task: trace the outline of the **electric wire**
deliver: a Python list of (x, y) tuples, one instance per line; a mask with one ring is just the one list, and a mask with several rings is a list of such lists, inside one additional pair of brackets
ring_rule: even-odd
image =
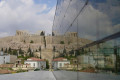
[(75, 21), (81, 13), (86, 6), (88, 4), (89, 0), (87, 0), (82, 8), (79, 12), (77, 16), (75, 17), (73, 21), (69, 26), (67, 30), (65, 31), (64, 36), (66, 33), (71, 27)]

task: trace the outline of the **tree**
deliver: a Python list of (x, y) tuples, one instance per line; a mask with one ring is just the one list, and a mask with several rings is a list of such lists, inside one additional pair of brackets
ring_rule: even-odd
[(40, 34), (40, 36), (45, 36), (44, 32), (42, 31)]
[(32, 41), (31, 39), (30, 43), (34, 43), (33, 39)]
[(3, 48), (0, 50), (3, 51)]
[(33, 57), (33, 54), (31, 48), (29, 46), (28, 52), (30, 57)]
[(60, 41), (60, 44), (64, 44), (64, 41)]
[(19, 54), (23, 55), (24, 53), (20, 47), (19, 52)]
[(84, 48), (82, 48), (79, 53), (81, 55), (85, 54), (85, 52)]
[(53, 48), (53, 60), (55, 57), (55, 50), (56, 50), (54, 45)]
[(11, 48), (9, 46), (8, 52), (11, 52)]
[(80, 51), (78, 50), (75, 51), (75, 56), (80, 55)]
[(12, 51), (10, 47), (9, 46), (8, 53), (11, 54), (12, 54)]
[(49, 62), (50, 61), (46, 60), (46, 69), (49, 69)]
[(39, 47), (40, 55), (40, 60), (41, 58), (41, 46)]
[(66, 50), (64, 46), (63, 54), (66, 55)]
[(8, 52), (6, 47), (5, 52), (6, 54)]
[(13, 55), (17, 55), (17, 50), (13, 50), (12, 54), (13, 52)]
[(70, 54), (71, 57), (73, 53), (74, 55), (74, 50), (73, 49), (69, 52)]
[(26, 43), (25, 39), (24, 42), (25, 43)]
[(34, 57), (33, 52), (31, 52), (31, 56), (29, 57)]
[(39, 51), (41, 51), (41, 46), (39, 46)]
[(36, 48), (36, 52), (39, 52), (37, 50)]
[(28, 51), (29, 52), (31, 52), (31, 48), (29, 46)]
[(40, 36), (45, 36), (43, 37), (44, 39), (44, 45), (46, 49), (46, 44), (45, 33), (42, 31), (40, 34)]
[(44, 35), (44, 45), (46, 49), (46, 40)]
[(55, 36), (54, 32), (52, 32), (52, 36)]

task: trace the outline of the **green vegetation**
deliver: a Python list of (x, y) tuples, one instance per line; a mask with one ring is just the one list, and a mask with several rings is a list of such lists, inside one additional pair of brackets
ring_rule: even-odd
[(20, 47), (19, 51), (19, 55), (20, 53), (23, 57), (24, 53)]
[(39, 71), (41, 69), (36, 69), (33, 71)]
[(20, 69), (16, 71), (16, 73), (27, 72), (27, 70), (24, 70)]
[(27, 57), (22, 56), (18, 56), (18, 58), (22, 58), (22, 59), (26, 60), (31, 57), (27, 56)]
[(8, 53), (12, 53), (10, 52), (12, 51), (10, 47), (9, 46)]
[(64, 44), (64, 41), (60, 41), (60, 44)]
[(44, 32), (42, 31), (40, 35), (41, 36), (45, 36)]
[(25, 39), (24, 42), (25, 43), (26, 43)]
[(8, 52), (7, 47), (4, 52), (7, 53)]
[(29, 46), (28, 52), (30, 57), (33, 57), (34, 56), (32, 51), (30, 47)]
[(49, 69), (49, 62), (50, 61), (46, 60), (46, 69)]
[(40, 60), (41, 58), (41, 46), (39, 46), (40, 56)]
[(46, 40), (44, 35), (44, 45), (46, 49)]
[(29, 56), (25, 56), (27, 57), (22, 56), (18, 56), (18, 58), (22, 58), (21, 61), (22, 65), (23, 64), (25, 63), (23, 62), (29, 58), (31, 57)]
[(73, 56), (65, 56), (65, 59), (66, 57), (69, 61), (70, 60), (77, 57)]
[(36, 48), (36, 52), (39, 52), (37, 50)]
[(17, 55), (17, 50), (14, 49), (13, 51), (9, 46), (9, 49), (6, 48), (4, 52), (12, 55)]
[(39, 51), (41, 51), (41, 46), (39, 46)]
[(3, 51), (3, 48), (0, 50)]
[(13, 55), (17, 55), (17, 50), (13, 50), (12, 53)]
[(55, 36), (54, 32), (52, 32), (52, 36)]
[(31, 39), (30, 43), (34, 43), (33, 39), (32, 41)]

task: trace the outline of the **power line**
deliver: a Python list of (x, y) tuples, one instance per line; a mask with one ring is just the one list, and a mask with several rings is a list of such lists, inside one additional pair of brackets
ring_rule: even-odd
[(82, 8), (79, 12), (78, 14), (70, 25), (64, 34), (64, 36), (66, 32), (70, 29), (72, 25), (81, 13), (86, 6), (88, 4), (89, 0), (87, 0)]
[(62, 21), (60, 25), (60, 28), (62, 24), (66, 14), (69, 8), (70, 4), (72, 0), (70, 0), (65, 12), (64, 17), (63, 15)]

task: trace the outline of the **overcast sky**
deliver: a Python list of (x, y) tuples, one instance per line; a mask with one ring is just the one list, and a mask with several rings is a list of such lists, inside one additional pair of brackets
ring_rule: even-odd
[[(83, 7), (84, 3), (85, 5), (86, 0), (59, 0), (59, 3), (57, 7), (54, 25), (53, 27), (53, 31), (58, 34), (66, 34), (68, 32), (77, 32), (78, 30), (79, 37), (84, 38), (91, 40), (96, 40), (101, 39), (112, 34), (116, 33), (120, 31), (120, 0), (89, 0), (88, 5), (84, 8), (80, 14), (79, 13)], [(80, 15), (77, 18), (75, 17), (78, 15)], [(76, 21), (75, 19), (76, 18)]]
[(30, 33), (34, 33), (38, 31), (44, 30), (48, 33), (51, 33), (53, 21), (54, 16), (55, 12), (56, 4), (56, 0), (0, 0), (0, 37), (6, 37), (4, 36), (14, 35), (17, 29), (18, 30), (26, 30), (32, 32)]

